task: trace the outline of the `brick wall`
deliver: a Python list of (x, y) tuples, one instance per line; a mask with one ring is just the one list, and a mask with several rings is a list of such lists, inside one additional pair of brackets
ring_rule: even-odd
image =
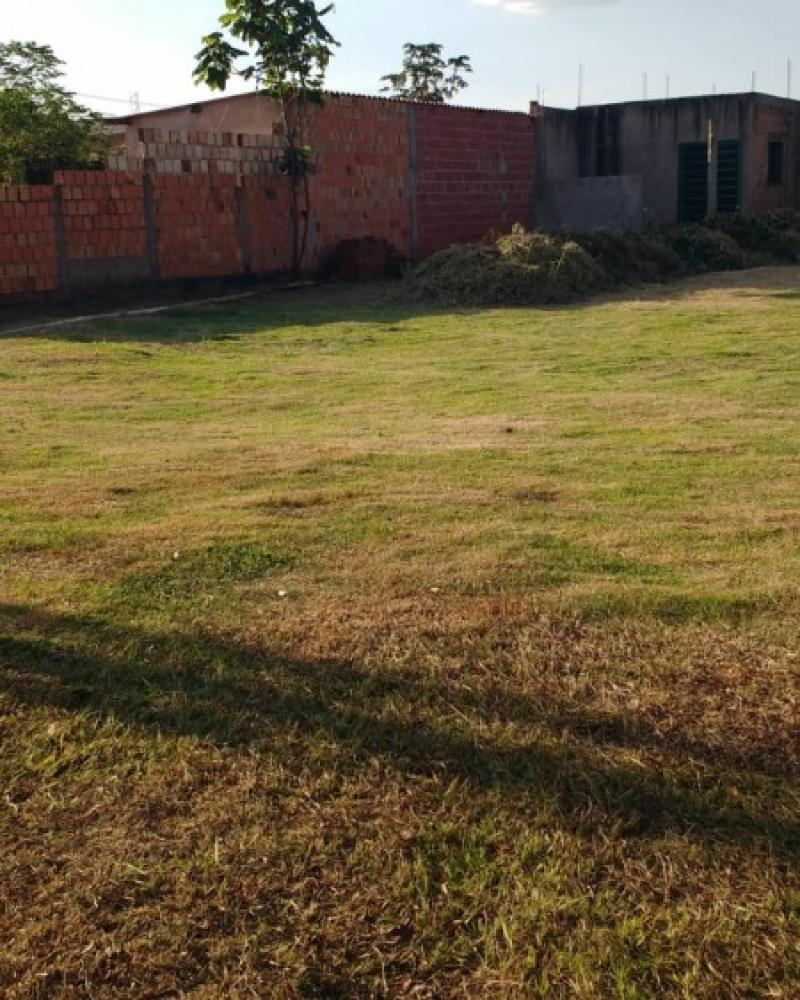
[(370, 236), (383, 238), (405, 256), (410, 252), (411, 226), (409, 109), (404, 103), (342, 96), (332, 100), (319, 110), (313, 129), (313, 146), (317, 151), (317, 171), (312, 181), (313, 219), (310, 248), (312, 262), (320, 263), (341, 241)]
[[(127, 281), (215, 277), (286, 270), (291, 262), (288, 184), (276, 169), (281, 147), (280, 130), (267, 110), (263, 135), (146, 126), (147, 116), (136, 118), (120, 135), (107, 172), (62, 172), (49, 187), (0, 187), (0, 296), (24, 296), (58, 291), (68, 292)], [(383, 238), (404, 256), (423, 254), (455, 242), (480, 238), (489, 230), (506, 228), (514, 221), (532, 222), (533, 196), (533, 121), (524, 115), (407, 104), (338, 94), (317, 111), (312, 130), (317, 169), (311, 180), (312, 204), (306, 265), (311, 270), (326, 265), (341, 242), (366, 237)]]
[[(371, 235), (384, 238), (405, 255), (409, 251), (411, 210), (409, 192), (409, 145), (408, 106), (402, 103), (351, 96), (335, 96), (314, 114), (311, 142), (316, 152), (316, 172), (312, 179), (313, 215), (309, 231), (308, 260), (310, 266), (322, 264), (339, 242)], [(145, 127), (130, 128), (128, 135), (120, 137), (120, 147), (108, 160), (113, 169), (130, 169), (133, 165), (158, 175), (242, 176), (254, 216), (252, 260), (256, 269), (284, 267), (291, 254), (290, 242), (282, 236), (288, 225), (288, 201), (285, 196), (286, 182), (279, 174), (276, 166), (283, 146), (280, 123), (269, 123), (269, 135)], [(257, 238), (267, 224), (276, 236), (263, 246)], [(279, 221), (277, 210), (286, 213)]]
[(418, 249), (423, 256), (452, 244), (479, 239), (492, 230), (507, 230), (515, 222), (534, 225), (534, 120), (527, 115), (432, 106), (415, 106), (418, 178)]
[(49, 187), (9, 185), (0, 187), (0, 296), (25, 296), (53, 292), (58, 286), (57, 256), (53, 211), (53, 189)]
[[(755, 109), (750, 150), (751, 178), (750, 189), (745, 194), (744, 211), (754, 215), (760, 215), (790, 205), (797, 205), (800, 186), (798, 155), (800, 151), (800, 111), (784, 104), (758, 104)], [(782, 184), (768, 184), (769, 142), (775, 140), (784, 142), (784, 175)]]
[(240, 274), (243, 269), (243, 256), (237, 228), (237, 183), (235, 178), (221, 175), (212, 177), (157, 175), (154, 179), (156, 223), (160, 277), (166, 279), (217, 277)]
[[(288, 269), (291, 260), (288, 185), (277, 169), (282, 143), (275, 107), (257, 94), (133, 117), (117, 127), (117, 146), (106, 172), (57, 174), (54, 187), (0, 186), (0, 297), (23, 297), (120, 282), (268, 273)], [(312, 139), (316, 158), (306, 266), (311, 270), (325, 265), (341, 242), (369, 236), (384, 239), (403, 255), (423, 256), (454, 243), (477, 240), (491, 231), (508, 229), (514, 222), (535, 224), (535, 117), (521, 114), (427, 105), (334, 94), (316, 114)], [(800, 202), (800, 104), (759, 98), (751, 103), (745, 140), (744, 211), (754, 215)], [(768, 141), (785, 139), (785, 183), (767, 184)]]
[(143, 175), (132, 173), (95, 172), (70, 172), (60, 172), (57, 176), (61, 197), (66, 256), (68, 262), (87, 260), (141, 257), (146, 253), (143, 184)]
[(289, 202), (288, 187), (283, 178), (276, 178), (270, 182), (254, 177), (244, 177), (243, 186), (246, 209), (243, 233), (245, 258), (254, 274), (267, 274), (285, 269), (291, 259), (292, 249), (291, 235), (288, 222), (289, 216)]
[(282, 148), (282, 141), (277, 127), (268, 134), (257, 134), (140, 127), (129, 129), (126, 134), (118, 136), (118, 146), (107, 159), (110, 170), (143, 170), (153, 173), (214, 175), (271, 175)]

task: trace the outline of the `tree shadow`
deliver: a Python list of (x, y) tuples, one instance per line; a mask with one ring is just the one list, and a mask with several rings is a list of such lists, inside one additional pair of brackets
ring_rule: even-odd
[[(720, 748), (678, 732), (666, 741), (648, 722), (618, 714), (596, 712), (553, 697), (545, 703), (521, 696), (499, 683), (477, 695), (467, 688), (395, 670), (381, 672), (338, 660), (296, 660), (279, 650), (226, 642), (206, 634), (149, 634), (130, 627), (109, 626), (103, 619), (50, 613), (17, 605), (0, 605), (0, 690), (25, 707), (45, 706), (111, 717), (142, 730), (197, 738), (227, 747), (257, 746), (279, 753), (288, 735), (310, 739), (321, 737), (341, 750), (334, 766), (355, 769), (378, 756), (398, 772), (464, 781), (476, 790), (552, 806), (576, 832), (590, 836), (606, 823), (630, 837), (659, 837), (669, 832), (698, 839), (717, 839), (800, 858), (800, 821), (765, 809), (777, 787), (791, 780), (792, 766), (762, 753)], [(733, 802), (724, 791), (731, 781), (740, 793)], [(630, 764), (631, 751), (639, 752), (639, 760)]]

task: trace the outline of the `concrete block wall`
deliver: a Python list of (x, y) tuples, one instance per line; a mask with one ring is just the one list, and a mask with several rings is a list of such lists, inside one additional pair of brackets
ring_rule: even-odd
[(544, 196), (540, 203), (537, 221), (542, 228), (573, 230), (604, 229), (621, 232), (642, 230), (644, 221), (642, 179), (640, 175), (618, 175), (614, 176), (577, 178), (569, 177), (549, 181), (544, 191)]
[[(681, 144), (707, 142), (709, 120), (713, 122), (718, 140), (741, 142), (741, 180), (742, 212), (756, 216), (776, 208), (800, 206), (800, 102), (764, 95), (749, 93), (639, 102), (583, 108), (576, 111), (536, 108), (536, 167), (538, 223), (553, 229), (568, 223), (579, 228), (591, 228), (599, 214), (595, 206), (580, 214), (578, 200), (573, 200), (566, 211), (561, 193), (565, 180), (607, 175), (641, 178), (644, 221), (670, 224), (679, 220), (679, 160)], [(785, 184), (767, 184), (768, 141), (772, 137), (785, 139)], [(610, 202), (605, 208), (613, 218), (616, 209)]]

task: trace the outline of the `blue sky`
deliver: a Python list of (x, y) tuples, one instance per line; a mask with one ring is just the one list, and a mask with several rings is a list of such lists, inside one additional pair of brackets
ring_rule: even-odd
[[(328, 23), (342, 44), (330, 71), (329, 85), (336, 89), (376, 94), (382, 74), (398, 68), (402, 43), (442, 41), (449, 54), (469, 53), (475, 68), (471, 86), (459, 103), (524, 110), (542, 86), (548, 103), (570, 107), (576, 103), (579, 64), (585, 67), (584, 100), (588, 103), (641, 98), (644, 76), (647, 72), (649, 96), (664, 96), (668, 74), (672, 96), (750, 89), (752, 71), (758, 73), (758, 89), (785, 95), (787, 58), (794, 59), (795, 96), (800, 98), (800, 2), (794, 0), (573, 0), (338, 0)], [(163, 106), (198, 98), (190, 76), (200, 36), (213, 29), (224, 0), (139, 0), (127, 4), (96, 0), (38, 0), (24, 4), (0, 0), (4, 8), (0, 22), (0, 38), (34, 39), (52, 45), (69, 66), (68, 84), (79, 93), (125, 100), (136, 91), (143, 103)], [(126, 113), (127, 105), (87, 99), (101, 111)]]

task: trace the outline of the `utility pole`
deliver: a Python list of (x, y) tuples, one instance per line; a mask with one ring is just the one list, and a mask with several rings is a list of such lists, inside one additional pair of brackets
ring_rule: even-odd
[(793, 63), (790, 57), (787, 62), (787, 98), (792, 99), (793, 81)]
[(665, 94), (667, 101), (670, 97), (671, 83), (670, 77), (668, 74), (665, 79)]
[(583, 103), (584, 85), (584, 66), (581, 62), (579, 66), (578, 81), (578, 100), (577, 105), (579, 109)]
[(644, 73), (642, 78), (643, 88), (643, 98), (646, 102), (648, 99), (648, 74)]

